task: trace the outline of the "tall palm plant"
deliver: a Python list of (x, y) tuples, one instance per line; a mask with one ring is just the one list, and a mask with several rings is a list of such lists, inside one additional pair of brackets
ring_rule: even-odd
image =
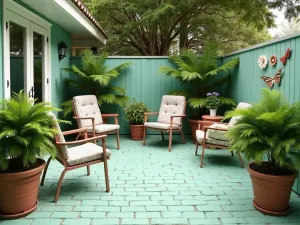
[[(175, 78), (181, 82), (193, 86), (187, 90), (174, 90), (170, 91), (170, 94), (187, 96), (190, 107), (197, 109), (203, 107), (205, 104), (205, 97), (207, 92), (214, 91), (219, 88), (219, 86), (225, 83), (229, 80), (230, 76), (229, 72), (239, 64), (239, 59), (235, 58), (231, 60), (220, 66), (218, 64), (218, 60), (217, 47), (213, 44), (206, 46), (203, 53), (200, 57), (190, 50), (186, 49), (182, 50), (179, 56), (170, 56), (169, 60), (175, 64), (177, 68), (167, 67), (161, 67), (160, 72)], [(221, 102), (222, 104), (235, 105), (235, 103), (231, 98), (220, 97)]]
[[(74, 86), (78, 90), (85, 94), (92, 94), (97, 96), (98, 102), (100, 105), (104, 103), (113, 104), (124, 106), (128, 99), (123, 88), (116, 86), (111, 84), (113, 80), (119, 76), (121, 72), (131, 64), (129, 63), (124, 63), (114, 68), (110, 69), (104, 64), (109, 54), (105, 53), (99, 55), (95, 55), (89, 50), (84, 50), (81, 54), (81, 68), (79, 68), (74, 64), (69, 68), (63, 69), (70, 72), (77, 77), (71, 78), (66, 78), (65, 80), (66, 84)], [(72, 100), (68, 100), (62, 104), (63, 112), (64, 110), (64, 117), (72, 112)]]

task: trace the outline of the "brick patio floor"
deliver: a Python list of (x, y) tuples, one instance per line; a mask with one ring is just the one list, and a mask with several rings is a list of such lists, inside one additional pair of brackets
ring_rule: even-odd
[(155, 136), (149, 136), (146, 147), (142, 147), (141, 142), (132, 141), (125, 137), (121, 138), (121, 150), (114, 149), (116, 145), (114, 136), (108, 138), (108, 146), (112, 151), (112, 157), (108, 164), (111, 189), (110, 193), (105, 193), (105, 183), (102, 163), (91, 167), (91, 176), (86, 176), (86, 169), (80, 169), (67, 173), (65, 177), (62, 191), (58, 203), (52, 203), (58, 180), (63, 168), (58, 162), (51, 162), (45, 184), (39, 191), (39, 205), (36, 211), (23, 219), (8, 221), (0, 221), (0, 225), (94, 225), (119, 224), (123, 225), (146, 224), (160, 224), (165, 225), (174, 224), (189, 225), (203, 224), (207, 225), (216, 224), (249, 224), (253, 225), (288, 224), (300, 224), (300, 197), (293, 193), (291, 200), (292, 211), (288, 217), (277, 217), (265, 216), (252, 208), (252, 188), (247, 169), (240, 169), (237, 157), (231, 157), (229, 152), (220, 150), (208, 151), (205, 158), (205, 168), (199, 168), (200, 157), (194, 155), (195, 147), (190, 141), (184, 145), (179, 141), (179, 136), (175, 136), (173, 150), (170, 154), (167, 150), (167, 141), (161, 141), (160, 135)]

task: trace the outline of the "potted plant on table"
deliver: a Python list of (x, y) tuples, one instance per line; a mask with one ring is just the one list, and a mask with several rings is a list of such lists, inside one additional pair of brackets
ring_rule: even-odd
[(234, 126), (229, 129), (228, 137), (230, 138), (231, 145), (230, 149), (239, 152), (244, 153), (247, 159), (255, 161), (248, 166), (248, 170), (252, 181), (254, 197), (253, 204), (256, 209), (266, 214), (275, 215), (286, 215), (290, 210), (289, 201), (293, 184), (298, 175), (300, 160), (300, 101), (290, 105), (280, 92), (263, 89), (261, 99), (258, 103), (253, 104), (251, 108), (243, 109), (237, 109), (226, 114), (226, 118), (234, 116), (238, 116), (239, 118)]
[(130, 132), (132, 141), (133, 140), (141, 140), (143, 139), (144, 123), (144, 113), (148, 111), (150, 111), (149, 110), (145, 104), (145, 103), (134, 100), (133, 102), (129, 104), (124, 108), (125, 116), (125, 120), (129, 122), (130, 126)]
[(206, 108), (208, 108), (210, 111), (210, 116), (216, 117), (214, 116), (218, 115), (215, 113), (217, 113), (217, 109), (221, 106), (221, 102), (219, 98), (219, 93), (215, 92), (210, 92), (206, 94), (208, 95), (207, 96), (205, 104)]
[[(198, 122), (203, 114), (206, 100), (206, 93), (218, 89), (229, 81), (232, 74), (231, 71), (239, 65), (239, 58), (234, 58), (220, 65), (217, 45), (209, 44), (205, 46), (202, 55), (195, 54), (192, 50), (182, 49), (179, 56), (170, 56), (169, 60), (175, 64), (175, 67), (168, 67), (164, 66), (160, 68), (160, 72), (177, 79), (184, 85), (185, 89), (183, 90), (171, 90), (168, 94), (184, 96), (188, 99), (188, 105), (193, 109), (199, 110), (198, 115), (189, 119), (190, 124), (192, 131), (192, 138), (195, 143), (197, 143), (196, 135), (196, 131), (198, 128)], [(236, 106), (235, 100), (221, 96), (219, 99), (223, 105), (229, 105)]]
[(56, 133), (53, 120), (47, 113), (51, 111), (57, 111), (58, 109), (52, 107), (46, 102), (34, 104), (35, 100), (31, 100), (27, 95), (21, 92), (18, 94), (14, 94), (12, 98), (0, 101), (0, 192), (0, 219), (13, 219), (25, 216), (35, 210), (38, 202), (37, 199), (40, 176), (45, 166), (45, 161), (39, 157), (47, 153), (54, 157), (56, 153), (56, 148), (52, 141)]

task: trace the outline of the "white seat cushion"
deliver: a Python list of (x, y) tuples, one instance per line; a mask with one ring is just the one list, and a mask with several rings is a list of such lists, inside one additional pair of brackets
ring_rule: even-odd
[[(69, 158), (67, 161), (68, 165), (72, 166), (77, 165), (95, 160), (104, 158), (103, 157), (103, 148), (93, 143), (87, 143), (85, 144), (73, 147), (67, 149)], [(109, 156), (111, 155), (111, 151), (108, 149), (106, 149), (106, 153), (108, 157)]]
[[(110, 131), (119, 130), (120, 128), (120, 126), (116, 124), (103, 124), (99, 125), (96, 125), (95, 128), (95, 132), (99, 134), (100, 133), (108, 132)], [(88, 128), (88, 132), (93, 132), (93, 127), (86, 127)]]
[[(206, 134), (206, 143), (211, 144), (226, 146), (226, 147), (230, 145), (230, 142), (228, 141), (221, 140), (215, 139), (208, 137), (207, 132)], [(204, 139), (204, 131), (200, 130), (197, 130), (196, 133), (196, 137), (199, 144), (203, 144), (202, 143)]]
[[(225, 136), (227, 132), (228, 131), (223, 131), (217, 130), (208, 129), (207, 132), (207, 136), (210, 138), (219, 140), (228, 141), (230, 140)], [(228, 126), (227, 124), (223, 124), (215, 123), (209, 126), (210, 127), (215, 128), (226, 129), (228, 130)]]
[[(146, 127), (158, 129), (170, 129), (170, 124), (166, 123), (154, 122), (145, 122), (144, 125)], [(173, 124), (172, 127), (172, 129), (180, 129), (180, 126), (176, 124)]]

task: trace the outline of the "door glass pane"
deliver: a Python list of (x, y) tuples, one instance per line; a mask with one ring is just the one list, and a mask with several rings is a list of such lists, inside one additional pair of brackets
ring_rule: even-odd
[(11, 22), (10, 23), (10, 70), (11, 72), (10, 77), (11, 75), (10, 80), (11, 94), (14, 92), (18, 93), (20, 90), (24, 90), (25, 84), (25, 80), (24, 75), (25, 73), (24, 58), (26, 54), (25, 53), (26, 48), (24, 47), (25, 45), (25, 37), (26, 35), (25, 28), (15, 23)]
[(34, 98), (39, 100), (37, 100), (37, 102), (41, 102), (43, 99), (43, 92), (42, 87), (43, 87), (42, 83), (43, 73), (43, 63), (44, 51), (43, 53), (44, 45), (43, 47), (44, 40), (44, 36), (41, 35), (35, 32), (33, 32), (33, 40), (34, 60)]

